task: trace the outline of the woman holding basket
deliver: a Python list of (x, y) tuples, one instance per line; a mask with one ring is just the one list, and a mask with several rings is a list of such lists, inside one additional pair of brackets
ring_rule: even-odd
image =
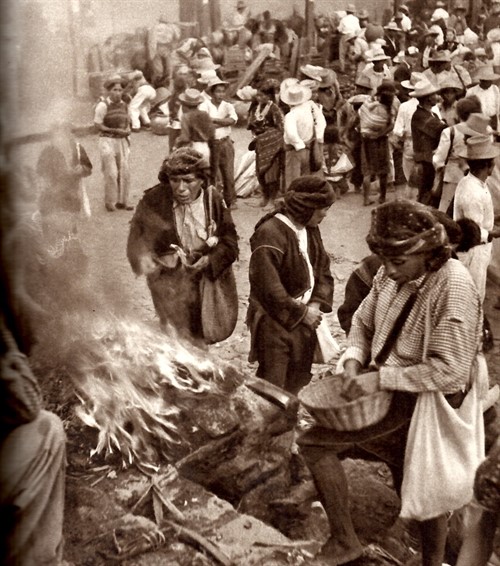
[[(476, 382), (473, 367), (480, 344), (482, 320), (480, 300), (471, 277), (458, 261), (451, 258), (446, 230), (427, 207), (407, 200), (397, 200), (382, 205), (373, 211), (371, 228), (367, 240), (371, 251), (381, 258), (382, 266), (375, 277), (371, 291), (354, 315), (344, 358), (342, 396), (352, 402), (379, 391), (393, 392), (387, 415), (377, 422), (358, 430), (334, 430), (317, 426), (303, 433), (298, 442), (314, 480), (330, 523), (331, 535), (320, 554), (332, 564), (363, 564), (363, 549), (354, 530), (349, 511), (347, 480), (340, 461), (347, 458), (383, 461), (391, 469), (396, 490), (402, 497), (403, 517), (417, 519), (421, 533), (423, 566), (442, 566), (447, 531), (446, 513), (466, 504), (472, 495), (473, 470), (469, 470), (470, 483), (461, 487), (454, 481), (447, 482), (440, 476), (438, 490), (450, 492), (451, 502), (443, 497), (428, 498), (424, 495), (412, 493), (415, 471), (432, 488), (440, 456), (422, 463), (423, 454), (411, 453), (411, 438), (432, 428), (431, 424), (420, 418), (419, 407), (425, 400), (441, 398), (444, 411), (462, 411), (462, 404), (475, 415), (477, 427), (477, 465), (480, 461), (482, 420)], [(431, 433), (433, 443), (441, 434), (453, 437), (459, 430), (440, 430), (438, 425)], [(365, 376), (363, 368), (374, 369), (374, 373)], [(433, 467), (426, 476), (423, 468), (429, 464)]]

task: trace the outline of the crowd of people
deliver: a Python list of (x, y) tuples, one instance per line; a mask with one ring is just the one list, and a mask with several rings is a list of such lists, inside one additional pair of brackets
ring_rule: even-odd
[[(379, 205), (373, 209), (367, 241), (371, 253), (350, 276), (338, 317), (347, 337), (347, 347), (339, 363), (344, 398), (350, 402), (382, 390), (394, 393), (388, 413), (380, 422), (357, 431), (337, 431), (316, 425), (298, 435), (298, 450), (312, 476), (332, 532), (320, 555), (331, 564), (368, 564), (350, 516), (347, 481), (341, 462), (345, 458), (376, 460), (387, 464), (408, 518), (415, 519), (421, 539), (421, 565), (441, 566), (445, 557), (448, 515), (472, 502), (475, 470), (485, 454), (484, 430), (496, 420), (482, 353), (491, 342), (491, 331), (483, 311), (493, 240), (500, 237), (500, 224), (491, 195), (500, 192), (498, 129), (499, 109), (500, 2), (492, 1), (473, 30), (465, 7), (455, 3), (451, 12), (442, 0), (431, 3), (402, 5), (385, 26), (370, 24), (368, 13), (349, 4), (325, 39), (325, 54), (337, 53), (334, 63), (326, 56), (324, 65), (300, 64), (297, 76), (269, 77), (261, 74), (235, 94), (247, 110), (245, 124), (253, 138), (249, 145), (264, 212), (250, 240), (248, 325), (251, 337), (249, 359), (258, 363), (257, 376), (295, 395), (312, 381), (312, 363), (325, 360), (324, 343), (332, 339), (324, 315), (333, 309), (334, 281), (319, 227), (336, 200), (351, 187), (368, 207), (376, 185)], [(238, 298), (232, 267), (239, 257), (238, 228), (233, 219), (237, 198), (232, 130), (240, 119), (228, 94), (229, 83), (210, 46), (198, 40), (175, 66), (164, 51), (157, 51), (157, 74), (168, 81), (153, 88), (141, 70), (110, 76), (93, 111), (103, 176), (105, 212), (133, 211), (126, 248), (132, 272), (146, 278), (160, 326), (200, 345), (222, 341), (234, 331)], [(6, 269), (2, 327), (2, 385), (6, 407), (2, 419), (1, 504), (14, 526), (0, 549), (6, 556), (27, 564), (61, 559), (64, 437), (59, 420), (42, 411), (38, 387), (28, 365), (30, 321), (53, 310), (54, 297), (37, 294), (37, 302), (26, 285), (29, 278), (10, 265), (18, 238), (26, 242), (19, 224), (3, 228), (10, 247), (1, 250)], [(79, 219), (86, 209), (82, 180), (93, 171), (85, 148), (73, 138), (68, 123), (56, 123), (36, 167), (43, 184), (38, 209), (29, 225), (45, 248), (40, 268), (64, 274), (65, 259), (84, 276), (85, 256), (78, 244)], [(485, 412), (476, 424), (477, 457), (468, 463), (468, 481), (461, 487), (450, 485), (431, 512), (408, 511), (406, 498), (416, 467), (433, 470), (434, 462), (408, 456), (414, 432), (425, 425), (420, 407), (429, 396), (459, 417), (467, 410)], [(456, 564), (484, 566), (491, 554), (498, 510), (498, 448), (477, 471), (476, 496)], [(156, 186), (146, 190), (135, 209), (129, 198), (129, 157), (134, 134), (142, 130), (169, 136)], [(281, 37), (282, 28), (267, 14), (254, 29), (246, 3), (237, 2), (234, 41), (247, 44), (257, 32), (254, 50)], [(36, 428), (30, 451), (12, 459), (13, 447)], [(435, 432), (454, 439), (458, 424), (440, 424)], [(493, 494), (484, 492), (485, 474), (494, 478)], [(37, 467), (41, 453), (47, 455), (46, 469)], [(396, 186), (404, 198), (389, 198)], [(287, 52), (282, 48), (271, 50), (274, 58)], [(50, 515), (40, 531), (34, 525)], [(427, 508), (421, 492), (417, 502)], [(375, 380), (362, 377), (369, 371)], [(38, 489), (26, 489), (32, 481)]]

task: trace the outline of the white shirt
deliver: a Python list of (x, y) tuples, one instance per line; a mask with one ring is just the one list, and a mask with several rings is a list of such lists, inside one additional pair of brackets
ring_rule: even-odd
[[(212, 119), (223, 119), (230, 118), (234, 120), (235, 124), (237, 123), (238, 119), (234, 106), (230, 103), (223, 100), (218, 107), (210, 100), (203, 101), (198, 107), (199, 109), (207, 112)], [(216, 126), (215, 133), (215, 139), (218, 140), (225, 138), (231, 135), (231, 126)]]
[[(326, 126), (326, 121), (324, 115), (315, 103), (310, 100), (292, 107), (289, 112), (285, 115), (284, 122), (284, 143), (291, 145), (298, 151), (305, 148), (307, 143), (311, 141), (314, 135), (319, 142), (323, 144), (324, 133)], [(314, 127), (314, 120), (317, 122)]]
[(298, 300), (304, 304), (308, 303), (312, 295), (315, 281), (313, 268), (308, 253), (308, 235), (305, 227), (297, 228), (289, 218), (281, 213), (277, 213), (276, 217), (291, 229), (296, 235), (298, 243), (299, 251), (306, 263), (309, 276), (309, 288)]
[(488, 232), (494, 228), (494, 209), (491, 194), (486, 184), (476, 177), (469, 173), (458, 183), (455, 195), (453, 216), (454, 220), (458, 220), (462, 218), (469, 218), (476, 222), (479, 226), (481, 230), (481, 241), (486, 243), (488, 238)]
[(493, 84), (486, 90), (477, 85), (467, 90), (466, 96), (476, 95), (479, 99), (481, 103), (482, 112), (489, 117), (498, 116), (500, 115), (500, 91), (497, 85)]
[(344, 34), (354, 34), (360, 30), (361, 28), (359, 23), (359, 19), (353, 14), (348, 14), (342, 18), (339, 23), (338, 28), (338, 32)]
[[(446, 167), (444, 177), (444, 181), (448, 183), (458, 183), (463, 179), (465, 170), (468, 168), (465, 160), (457, 156), (464, 148), (464, 134), (458, 129), (453, 126), (447, 128), (442, 131), (439, 144), (433, 155), (433, 164), (436, 170), (442, 168), (445, 164), (446, 159), (449, 153), (450, 153)], [(450, 154), (451, 134), (452, 127), (454, 131), (453, 138), (453, 144)]]
[(206, 229), (206, 218), (203, 194), (203, 190), (195, 201), (189, 204), (184, 205), (175, 201), (173, 205), (177, 230), (183, 249), (189, 253), (201, 249), (205, 243), (208, 237)]
[(413, 146), (411, 132), (411, 121), (414, 113), (419, 103), (417, 98), (410, 98), (409, 100), (402, 103), (399, 107), (394, 126), (393, 134), (403, 139), (403, 150), (405, 157), (410, 158), (413, 156)]

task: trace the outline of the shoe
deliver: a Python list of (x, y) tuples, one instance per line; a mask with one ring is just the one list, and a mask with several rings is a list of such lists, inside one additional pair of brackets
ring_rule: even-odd
[(125, 204), (121, 203), (116, 203), (115, 206), (116, 209), (125, 209)]
[(128, 205), (126, 205), (125, 208), (126, 211), (130, 211), (134, 210), (134, 206)]
[(140, 132), (142, 130), (139, 128), (131, 128), (131, 131), (134, 133)]
[(378, 200), (379, 204), (382, 204), (386, 202), (386, 197), (382, 197), (381, 195)]
[(106, 203), (105, 206), (105, 207), (108, 212), (112, 212), (116, 210), (115, 206), (111, 204)]
[(142, 129), (147, 131), (151, 130), (151, 126), (150, 124), (146, 124), (142, 126)]
[(365, 197), (363, 201), (363, 206), (369, 206), (373, 204), (375, 202), (367, 197)]

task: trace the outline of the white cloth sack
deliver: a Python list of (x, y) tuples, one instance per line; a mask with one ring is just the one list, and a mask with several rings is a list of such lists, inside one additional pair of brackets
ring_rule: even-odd
[(402, 490), (402, 505), (400, 516), (406, 519), (427, 520), (458, 509), (470, 502), (473, 497), (473, 486), (476, 470), (484, 457), (484, 424), (481, 398), (487, 376), (486, 363), (483, 356), (479, 355), (473, 367), (473, 378), (472, 385), (461, 406), (457, 409), (452, 408), (441, 392), (425, 392), (419, 394), (411, 422), (406, 446)]
[(326, 319), (322, 317), (320, 324), (316, 330), (317, 340), (318, 340), (314, 358), (314, 363), (329, 363), (333, 358), (339, 354), (340, 348), (337, 342), (330, 332)]
[(237, 196), (243, 198), (251, 196), (255, 192), (259, 190), (260, 188), (256, 173), (256, 156), (254, 151), (247, 151), (242, 156), (235, 174), (235, 189)]

